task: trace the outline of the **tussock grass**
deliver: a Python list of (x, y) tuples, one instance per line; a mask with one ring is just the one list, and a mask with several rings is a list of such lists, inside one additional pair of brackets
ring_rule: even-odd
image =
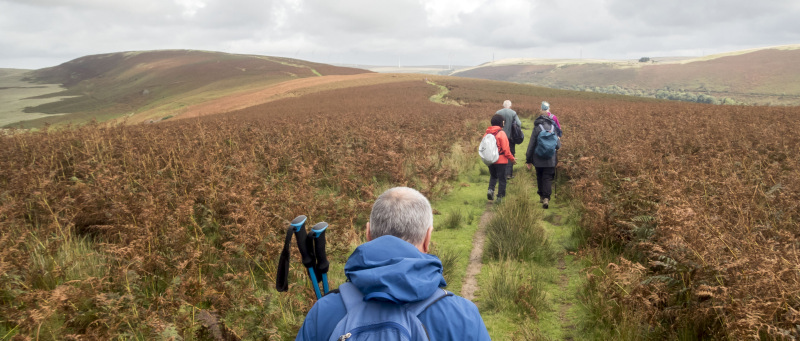
[(504, 260), (484, 265), (483, 276), (479, 305), (493, 339), (506, 340), (550, 340), (540, 329), (542, 314), (552, 314), (553, 308), (547, 283), (553, 272), (545, 271), (539, 272), (542, 268), (529, 263), (511, 260)]
[(526, 318), (537, 318), (539, 311), (549, 309), (546, 299), (547, 294), (544, 289), (542, 279), (536, 275), (528, 264), (512, 260), (505, 260), (497, 263), (493, 263), (488, 266), (488, 280), (481, 296), (482, 309), (499, 311)]
[(504, 200), (503, 204), (498, 206), (492, 219), (486, 227), (487, 239), (484, 255), (487, 259), (500, 260), (509, 259), (527, 261), (534, 261), (541, 264), (550, 263), (556, 258), (550, 241), (540, 223), (544, 216), (543, 210), (536, 208), (539, 206), (530, 188), (521, 186), (509, 186), (509, 194)]
[(445, 217), (440, 226), (446, 229), (459, 229), (469, 222), (467, 222), (470, 218), (469, 214), (462, 209), (456, 208), (449, 212)]
[(472, 150), (472, 144), (467, 141), (461, 141), (463, 142), (454, 143), (450, 148), (450, 152), (447, 158), (442, 162), (445, 166), (451, 169), (457, 170), (451, 180), (456, 180), (461, 172), (467, 171), (473, 168), (477, 160)]
[(464, 253), (454, 249), (449, 248), (437, 247), (435, 243), (431, 243), (432, 246), (430, 254), (437, 256), (443, 264), (443, 276), (448, 284), (453, 280), (458, 268), (465, 258)]
[(95, 251), (91, 241), (87, 238), (70, 237), (60, 245), (55, 253), (48, 252), (46, 246), (37, 237), (32, 241), (33, 249), (30, 254), (31, 280), (35, 288), (47, 290), (52, 290), (62, 283), (90, 278), (104, 278), (107, 273), (107, 261), (105, 256)]

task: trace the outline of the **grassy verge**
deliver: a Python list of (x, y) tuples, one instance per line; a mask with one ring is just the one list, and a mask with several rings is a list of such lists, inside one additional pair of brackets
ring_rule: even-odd
[(442, 260), (444, 268), (444, 276), (448, 284), (447, 289), (458, 294), (461, 290), (472, 247), (473, 237), (479, 226), (480, 218), (485, 208), (486, 203), (485, 194), (485, 186), (480, 182), (478, 161), (469, 146), (455, 145), (452, 149), (450, 162), (454, 163), (459, 172), (459, 177), (453, 184), (453, 189), (446, 195), (432, 203), (434, 210), (434, 231), (432, 237), (432, 253), (436, 255)]

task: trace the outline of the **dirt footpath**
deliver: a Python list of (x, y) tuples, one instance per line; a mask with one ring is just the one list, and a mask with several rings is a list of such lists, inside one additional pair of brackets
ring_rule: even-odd
[(473, 247), (469, 257), (469, 262), (466, 273), (464, 283), (461, 290), (461, 296), (469, 300), (473, 300), (475, 297), (475, 293), (478, 288), (477, 277), (480, 273), (482, 265), (482, 255), (484, 247), (484, 243), (486, 238), (486, 226), (491, 219), (493, 214), (491, 210), (492, 204), (487, 202), (486, 208), (480, 219), (478, 230), (475, 233), (473, 241)]

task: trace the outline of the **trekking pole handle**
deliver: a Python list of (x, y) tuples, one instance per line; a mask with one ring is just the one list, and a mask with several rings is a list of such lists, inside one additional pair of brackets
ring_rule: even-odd
[(316, 262), (317, 276), (321, 276), (321, 278), (317, 278), (317, 282), (322, 281), (323, 283), (323, 290), (325, 294), (329, 292), (327, 273), (329, 269), (329, 261), (327, 260), (326, 249), (326, 231), (329, 225), (327, 222), (320, 222), (313, 226), (311, 230), (311, 235), (315, 240), (314, 247), (314, 251), (316, 258)]
[(306, 215), (300, 215), (295, 218), (290, 224), (294, 229), (294, 233), (298, 248), (302, 258), (302, 262), (306, 268), (313, 266), (313, 260), (309, 254), (308, 249), (306, 245), (307, 233), (305, 226), (307, 219)]

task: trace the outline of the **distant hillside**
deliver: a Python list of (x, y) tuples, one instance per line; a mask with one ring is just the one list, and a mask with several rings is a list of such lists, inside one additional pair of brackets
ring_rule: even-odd
[(26, 108), (26, 112), (35, 112), (51, 114), (64, 113), (71, 114), (38, 120), (25, 125), (40, 125), (44, 121), (55, 123), (66, 121), (85, 121), (94, 117), (101, 121), (146, 110), (167, 116), (170, 112), (192, 104), (293, 79), (331, 75), (350, 75), (371, 72), (366, 70), (334, 66), (286, 58), (187, 50), (166, 50), (162, 51), (126, 52), (95, 55), (79, 58), (54, 67), (37, 70), (28, 74), (27, 81), (46, 84), (62, 84), (67, 90), (41, 97), (70, 96), (74, 97), (38, 106)]
[(649, 61), (539, 60), (524, 59), (508, 60), (485, 64), (471, 69), (455, 72), (454, 76), (499, 80), (565, 89), (643, 96), (711, 103), (737, 103), (789, 105), (800, 105), (800, 51), (800, 45), (737, 52), (692, 59), (671, 59), (653, 58)]

